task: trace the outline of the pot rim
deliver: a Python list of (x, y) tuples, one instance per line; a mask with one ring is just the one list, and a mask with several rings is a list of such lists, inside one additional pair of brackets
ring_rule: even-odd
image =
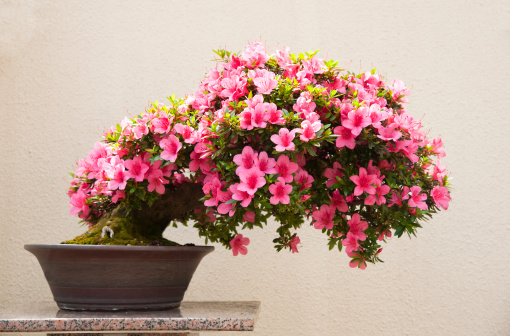
[(162, 246), (139, 246), (117, 245), (99, 245), (77, 244), (25, 244), (24, 247), (26, 250), (35, 249), (56, 249), (79, 250), (88, 250), (93, 249), (102, 250), (117, 251), (126, 250), (149, 251), (161, 250), (162, 251), (168, 251), (172, 250), (177, 251), (212, 251), (216, 248), (214, 246), (204, 245), (200, 245)]

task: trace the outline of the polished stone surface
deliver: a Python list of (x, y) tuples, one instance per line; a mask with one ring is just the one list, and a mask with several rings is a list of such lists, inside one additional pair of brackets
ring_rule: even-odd
[(18, 307), (0, 309), (0, 332), (96, 332), (100, 331), (107, 332), (151, 331), (204, 331), (208, 330), (223, 331), (252, 331), (259, 312), (260, 302), (249, 301), (247, 302), (183, 302), (179, 308), (161, 311), (125, 311), (119, 312), (75, 311), (68, 311), (60, 310), (54, 302), (45, 302), (28, 304)]

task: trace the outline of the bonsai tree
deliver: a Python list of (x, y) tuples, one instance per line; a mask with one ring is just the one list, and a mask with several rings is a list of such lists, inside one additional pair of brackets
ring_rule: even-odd
[(170, 97), (168, 106), (155, 102), (137, 117), (127, 118), (106, 132), (86, 158), (80, 161), (69, 190), (71, 213), (79, 216), (90, 227), (86, 233), (65, 243), (92, 244), (177, 245), (161, 236), (167, 226), (192, 223), (206, 242), (217, 242), (232, 250), (234, 255), (245, 254), (250, 240), (238, 232), (242, 229), (263, 228), (271, 216), (278, 222), (274, 242), (277, 250), (287, 249), (297, 253), (300, 240), (296, 231), (306, 222), (327, 235), (329, 249), (344, 249), (351, 259), (350, 266), (364, 269), (367, 263), (380, 261), (381, 242), (390, 236), (414, 235), (423, 222), (441, 208), (447, 209), (450, 200), (447, 174), (439, 159), (445, 155), (441, 139), (427, 139), (420, 122), (405, 111), (409, 91), (400, 80), (388, 84), (374, 71), (356, 74), (337, 68), (338, 62), (318, 59), (315, 52), (296, 55), (286, 49), (269, 56), (261, 43), (254, 42), (241, 55), (218, 49), (219, 64), (202, 81), (195, 94), (182, 99)]

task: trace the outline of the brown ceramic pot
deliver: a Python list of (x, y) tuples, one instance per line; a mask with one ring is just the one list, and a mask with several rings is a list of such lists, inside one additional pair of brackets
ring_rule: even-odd
[(61, 309), (78, 310), (118, 310), (163, 309), (179, 307), (191, 279), (199, 263), (203, 257), (214, 250), (214, 246), (115, 246), (93, 245), (40, 245), (30, 244), (23, 247), (36, 256), (41, 266), (57, 304)]

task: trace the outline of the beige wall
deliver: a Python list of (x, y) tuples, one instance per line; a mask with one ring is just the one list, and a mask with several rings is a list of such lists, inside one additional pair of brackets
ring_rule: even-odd
[[(79, 234), (83, 230), (68, 212), (67, 186), (74, 163), (86, 155), (103, 131), (127, 115), (139, 114), (150, 100), (163, 100), (173, 92), (180, 96), (193, 92), (208, 68), (214, 67), (212, 50), (223, 46), (240, 52), (248, 42), (260, 38), (271, 47), (289, 46), (295, 52), (322, 49), (321, 56), (336, 59), (355, 72), (377, 68), (389, 78), (401, 79), (413, 89), (408, 111), (422, 120), (433, 136), (442, 135), (448, 153), (444, 161), (452, 173), (452, 207), (425, 224), (417, 239), (392, 239), (381, 254), (386, 262), (362, 271), (349, 269), (347, 255), (328, 251), (325, 237), (309, 226), (301, 230), (302, 247), (299, 254), (276, 253), (272, 247), (273, 229), (248, 232), (251, 242), (247, 257), (234, 257), (220, 247), (199, 267), (185, 300), (261, 300), (262, 308), (255, 335), (510, 335), (509, 190), (508, 155), (510, 90), (510, 7), (508, 1), (392, 1), (388, 2), (296, 1), (0, 1), (0, 111), (1, 115), (0, 216), (0, 308), (35, 300), (51, 300), (51, 295), (36, 259), (22, 248), (25, 243), (56, 243)], [(171, 233), (183, 242), (202, 243), (191, 229), (182, 228)]]

